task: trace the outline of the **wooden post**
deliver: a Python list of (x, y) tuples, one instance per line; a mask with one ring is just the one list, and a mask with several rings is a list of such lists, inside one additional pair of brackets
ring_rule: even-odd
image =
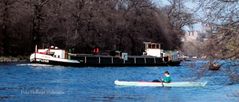
[(101, 58), (99, 56), (99, 60), (98, 58), (99, 61), (99, 64), (101, 64)]
[(112, 65), (114, 62), (113, 61), (113, 57), (111, 57), (111, 61)]
[(136, 65), (136, 57), (134, 57), (134, 62)]
[(86, 64), (87, 63), (87, 59), (85, 55), (85, 58), (84, 63)]

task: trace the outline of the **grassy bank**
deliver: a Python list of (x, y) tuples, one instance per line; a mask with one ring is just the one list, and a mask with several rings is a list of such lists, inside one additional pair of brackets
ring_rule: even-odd
[(29, 56), (19, 56), (15, 57), (9, 56), (0, 56), (0, 63), (11, 63), (24, 62), (28, 62), (29, 60)]

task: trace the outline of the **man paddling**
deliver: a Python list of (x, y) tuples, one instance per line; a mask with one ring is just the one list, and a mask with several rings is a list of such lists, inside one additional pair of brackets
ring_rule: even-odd
[(167, 71), (165, 71), (164, 74), (164, 78), (163, 78), (160, 80), (153, 80), (153, 82), (159, 82), (170, 83), (171, 81), (170, 73)]

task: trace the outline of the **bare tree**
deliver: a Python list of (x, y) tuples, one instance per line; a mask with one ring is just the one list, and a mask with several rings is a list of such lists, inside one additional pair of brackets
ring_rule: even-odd
[(33, 10), (32, 17), (33, 15), (32, 20), (32, 34), (33, 46), (42, 44), (40, 43), (42, 39), (43, 35), (42, 28), (43, 30), (42, 25), (45, 19), (45, 15), (46, 15), (44, 12), (44, 6), (46, 6), (48, 2), (52, 0), (29, 0), (29, 4), (30, 4)]
[(185, 0), (169, 0), (167, 1), (171, 4), (168, 6), (164, 7), (164, 9), (170, 22), (174, 28), (175, 29), (182, 30), (183, 27), (191, 25), (195, 23), (194, 21), (193, 12), (188, 11), (190, 10), (186, 5), (187, 1)]
[(234, 66), (238, 66), (238, 65), (234, 59), (238, 59), (239, 49), (238, 50), (239, 41), (238, 43), (239, 38), (238, 34), (239, 22), (239, 17), (238, 12), (239, 14), (239, 8), (238, 4), (239, 4), (238, 0), (206, 0), (202, 2), (198, 1), (201, 11), (206, 11), (203, 15), (204, 19), (203, 17), (201, 20), (209, 25), (210, 29), (208, 32), (209, 34), (209, 38), (207, 42), (207, 45), (204, 50), (206, 55), (211, 59), (210, 62), (213, 62), (224, 59), (224, 60), (231, 60), (230, 63), (226, 61), (227, 65), (224, 71), (229, 74), (232, 83), (238, 83), (239, 81), (238, 77), (234, 76), (239, 76), (234, 67)]

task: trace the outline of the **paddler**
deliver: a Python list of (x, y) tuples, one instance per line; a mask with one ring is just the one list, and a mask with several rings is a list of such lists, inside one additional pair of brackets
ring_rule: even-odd
[(160, 80), (153, 80), (153, 82), (159, 82), (170, 83), (171, 81), (170, 73), (167, 71), (164, 72), (164, 77)]

